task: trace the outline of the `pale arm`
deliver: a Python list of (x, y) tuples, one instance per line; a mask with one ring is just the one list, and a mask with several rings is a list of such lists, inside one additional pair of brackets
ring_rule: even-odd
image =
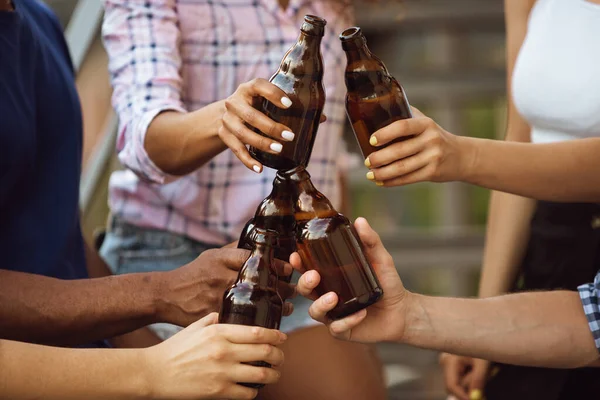
[(4, 340), (0, 340), (0, 398), (15, 400), (38, 398), (46, 400), (77, 400), (81, 399), (98, 400), (110, 398), (115, 400), (144, 399), (149, 398), (149, 387), (143, 374), (145, 360), (137, 350), (90, 350), (56, 348)]
[(465, 299), (422, 296), (411, 294), (405, 306), (399, 308), (397, 318), (406, 318), (404, 334), (400, 336), (400, 341), (416, 346), (512, 364), (561, 368), (571, 368), (584, 366), (596, 360), (598, 355), (579, 296), (576, 292), (558, 291), (554, 292), (521, 293), (486, 299)]

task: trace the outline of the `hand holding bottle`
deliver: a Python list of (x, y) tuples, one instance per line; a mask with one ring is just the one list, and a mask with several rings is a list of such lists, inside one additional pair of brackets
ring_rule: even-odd
[(278, 331), (257, 327), (217, 324), (217, 313), (212, 313), (183, 330), (161, 344), (143, 350), (144, 359), (140, 366), (145, 369), (145, 375), (150, 387), (150, 397), (157, 399), (188, 399), (192, 400), (224, 398), (231, 399), (254, 399), (258, 390), (239, 385), (235, 382), (249, 382), (265, 384), (277, 382), (280, 374), (276, 369), (252, 366), (244, 363), (258, 359), (263, 360), (276, 367), (282, 365), (284, 358), (283, 352), (276, 347), (286, 341), (286, 335)]
[[(333, 322), (327, 317), (327, 313), (335, 307), (338, 301), (337, 295), (332, 292), (327, 293), (318, 299), (310, 306), (309, 313), (313, 319), (327, 324), (332, 335), (340, 339), (369, 343), (382, 341), (399, 340), (404, 330), (404, 319), (402, 315), (410, 293), (406, 291), (395, 268), (393, 260), (391, 256), (384, 247), (379, 236), (370, 226), (364, 218), (358, 218), (354, 225), (364, 246), (366, 257), (370, 262), (381, 284), (384, 294), (381, 300), (367, 308), (345, 318)], [(322, 279), (316, 270), (306, 271), (298, 254), (294, 253), (290, 259), (291, 264), (298, 270), (305, 273), (301, 277), (297, 286), (298, 293), (313, 299), (317, 297), (314, 290)]]
[[(226, 111), (222, 118), (222, 125), (219, 129), (219, 137), (247, 167), (258, 173), (262, 172), (262, 165), (250, 155), (245, 145), (249, 145), (271, 154), (279, 154), (283, 147), (280, 141), (292, 141), (295, 137), (290, 128), (274, 121), (252, 106), (259, 103), (265, 99), (281, 109), (288, 109), (293, 103), (281, 89), (266, 80), (258, 78), (240, 85), (234, 93), (225, 100)], [(264, 133), (264, 136), (252, 131), (252, 126)]]
[(381, 147), (399, 138), (414, 136), (401, 142), (394, 143), (371, 154), (365, 160), (365, 164), (370, 170), (367, 174), (368, 179), (374, 181), (380, 186), (399, 186), (423, 181), (442, 182), (461, 180), (472, 163), (474, 153), (470, 148), (469, 138), (454, 135), (446, 131), (431, 119), (412, 106), (413, 118), (399, 120), (375, 132), (370, 139), (370, 145), (377, 147)]

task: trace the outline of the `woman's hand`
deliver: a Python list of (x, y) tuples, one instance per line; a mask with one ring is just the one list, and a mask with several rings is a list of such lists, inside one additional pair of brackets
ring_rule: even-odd
[(367, 179), (374, 181), (380, 186), (397, 186), (424, 181), (443, 182), (461, 179), (472, 162), (473, 153), (470, 152), (468, 138), (456, 136), (446, 131), (432, 120), (413, 107), (413, 118), (397, 121), (375, 132), (370, 139), (371, 146), (382, 146), (396, 139), (413, 136), (401, 142), (392, 144), (371, 154), (365, 161), (365, 165), (372, 170), (367, 173)]
[[(225, 100), (226, 111), (222, 118), (222, 125), (219, 130), (219, 137), (236, 155), (247, 167), (258, 173), (262, 172), (262, 165), (251, 157), (246, 147), (248, 145), (272, 154), (277, 154), (281, 152), (283, 147), (280, 141), (292, 141), (296, 135), (286, 126), (275, 122), (252, 106), (256, 103), (266, 99), (278, 107), (285, 109), (291, 106), (292, 102), (281, 89), (268, 81), (258, 78), (240, 85), (234, 93)], [(253, 126), (266, 135), (265, 137), (251, 130)]]
[[(142, 364), (131, 368), (146, 368), (152, 399), (180, 399), (191, 400), (224, 398), (231, 399), (254, 399), (258, 390), (239, 385), (238, 382), (269, 384), (278, 382), (280, 374), (276, 368), (282, 365), (284, 358), (283, 352), (276, 347), (286, 340), (286, 335), (276, 330), (238, 325), (217, 324), (218, 316), (215, 312), (191, 325), (163, 343), (144, 350), (146, 358)], [(275, 368), (258, 367), (246, 364), (254, 361), (265, 361)]]

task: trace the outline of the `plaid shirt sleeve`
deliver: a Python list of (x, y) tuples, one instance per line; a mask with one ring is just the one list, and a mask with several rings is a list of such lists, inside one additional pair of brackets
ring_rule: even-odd
[(186, 112), (180, 97), (182, 82), (180, 74), (181, 60), (179, 49), (180, 34), (176, 9), (175, 0), (106, 0), (105, 5), (105, 16), (102, 28), (103, 39), (109, 58), (109, 67), (113, 89), (112, 101), (119, 118), (119, 128), (116, 146), (120, 161), (127, 167), (146, 180), (158, 183), (163, 183), (177, 179), (158, 168), (149, 157), (144, 147), (144, 142), (147, 129), (152, 120), (160, 113), (167, 110)]
[(596, 276), (593, 283), (585, 284), (578, 287), (579, 293), (588, 322), (591, 331), (597, 348), (600, 352), (600, 271)]

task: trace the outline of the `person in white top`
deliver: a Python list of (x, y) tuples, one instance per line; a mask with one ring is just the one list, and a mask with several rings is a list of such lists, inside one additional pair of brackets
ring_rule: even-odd
[[(600, 127), (600, 0), (505, 0), (506, 20), (509, 103), (506, 142), (469, 139), (452, 135), (418, 112), (413, 120), (399, 121), (375, 133), (370, 140), (373, 145), (382, 145), (398, 137), (411, 135), (415, 137), (373, 153), (364, 163), (370, 170), (366, 177), (385, 187), (402, 185), (422, 181), (444, 181), (461, 180), (495, 189), (491, 200), (479, 296), (490, 297), (517, 290), (571, 289), (593, 280), (600, 265), (600, 206), (594, 203), (600, 190), (597, 143)], [(600, 392), (600, 370), (582, 369), (573, 371), (501, 366), (490, 379), (490, 362), (443, 354), (440, 359), (444, 368), (447, 390), (459, 399), (502, 398), (522, 399), (541, 398), (555, 400), (577, 398), (586, 393)], [(517, 286), (519, 274), (524, 280)], [(533, 145), (507, 142), (529, 142)], [(591, 203), (570, 203), (584, 200)]]

